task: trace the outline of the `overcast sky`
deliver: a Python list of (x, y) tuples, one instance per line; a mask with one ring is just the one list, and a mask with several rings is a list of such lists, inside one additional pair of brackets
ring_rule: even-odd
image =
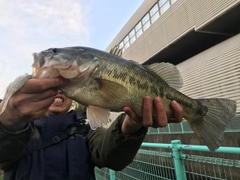
[(18, 76), (27, 73), (31, 73), (31, 67), (33, 60), (32, 54), (51, 47), (82, 46), (87, 46), (103, 50), (108, 46), (113, 39), (141, 4), (145, 0), (60, 0), (0, 0), (0, 73), (0, 98), (2, 98), (5, 92), (6, 86)]

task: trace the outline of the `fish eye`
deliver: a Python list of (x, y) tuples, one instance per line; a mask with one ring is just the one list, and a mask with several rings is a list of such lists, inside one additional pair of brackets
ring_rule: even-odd
[(57, 48), (52, 48), (54, 49), (51, 49), (53, 53), (57, 53)]

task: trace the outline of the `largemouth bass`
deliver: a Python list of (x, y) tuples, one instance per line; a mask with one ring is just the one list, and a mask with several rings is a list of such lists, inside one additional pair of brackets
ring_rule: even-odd
[[(219, 146), (220, 141), (222, 141), (224, 131), (231, 119), (235, 116), (236, 110), (236, 101), (222, 98), (204, 99), (192, 99), (178, 91), (183, 85), (180, 73), (175, 66), (169, 63), (156, 63), (149, 65), (141, 65), (106, 52), (86, 47), (70, 47), (66, 48), (53, 48), (42, 51), (39, 53), (34, 53), (34, 58), (32, 78), (47, 78), (62, 77), (68, 79), (68, 84), (61, 88), (66, 96), (78, 102), (87, 106), (87, 117), (93, 130), (109, 119), (110, 111), (121, 112), (123, 106), (130, 106), (138, 115), (142, 115), (141, 107), (143, 97), (147, 95), (153, 97), (159, 96), (162, 100), (167, 113), (173, 113), (169, 103), (174, 99), (183, 107), (184, 113), (184, 117), (189, 123), (191, 127), (198, 137), (202, 139), (211, 151), (216, 150)], [(27, 78), (22, 78), (25, 82)], [(11, 95), (6, 96), (11, 98)]]

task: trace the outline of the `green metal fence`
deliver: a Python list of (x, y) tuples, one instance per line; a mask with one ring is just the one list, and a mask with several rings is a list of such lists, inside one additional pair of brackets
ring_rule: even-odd
[[(189, 124), (186, 120), (185, 120), (180, 123), (172, 123), (167, 125), (166, 127), (162, 128), (149, 128), (148, 133), (149, 134), (185, 134), (194, 133)], [(231, 121), (225, 131), (226, 132), (240, 132), (240, 114), (236, 114), (234, 118)]]
[[(158, 179), (167, 180), (213, 180), (240, 180), (240, 162), (239, 158), (240, 152), (240, 148), (228, 147), (221, 147), (213, 153), (208, 153), (214, 155), (219, 154), (221, 155), (226, 154), (232, 154), (233, 158), (231, 159), (214, 157), (203, 155), (197, 155), (191, 154), (196, 151), (202, 153), (206, 153), (210, 152), (206, 146), (188, 145), (181, 144), (179, 140), (175, 140), (170, 143), (172, 144), (148, 143), (143, 143), (141, 148), (152, 148), (150, 149), (140, 149), (137, 154), (132, 163), (123, 170), (118, 172), (106, 168), (100, 169), (96, 167), (95, 172), (97, 180), (160, 180)], [(161, 151), (163, 149), (170, 150), (169, 152), (165, 152)], [(189, 154), (183, 152), (190, 151)]]

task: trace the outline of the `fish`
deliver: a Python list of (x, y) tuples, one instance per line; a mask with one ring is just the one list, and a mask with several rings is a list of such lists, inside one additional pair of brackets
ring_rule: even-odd
[(34, 58), (33, 69), (31, 78), (50, 78), (61, 77), (67, 79), (68, 83), (60, 88), (66, 96), (81, 104), (86, 105), (87, 109), (87, 118), (92, 129), (95, 129), (108, 120), (111, 112), (121, 112), (123, 107), (130, 106), (137, 115), (142, 116), (142, 100), (144, 96), (157, 97), (161, 97), (166, 113), (173, 113), (170, 103), (174, 100), (178, 102), (182, 107), (184, 112), (183, 116), (188, 122), (190, 126), (197, 136), (202, 139), (211, 152), (218, 149), (223, 138), (224, 131), (233, 117), (235, 116), (236, 110), (236, 101), (230, 99), (222, 98), (192, 99), (179, 91), (183, 85), (183, 81), (180, 73), (176, 66), (167, 62), (154, 63), (149, 65), (143, 65), (131, 60), (126, 60), (120, 56), (96, 49), (88, 47), (75, 46), (77, 47), (53, 48), (47, 49), (33, 54)]

